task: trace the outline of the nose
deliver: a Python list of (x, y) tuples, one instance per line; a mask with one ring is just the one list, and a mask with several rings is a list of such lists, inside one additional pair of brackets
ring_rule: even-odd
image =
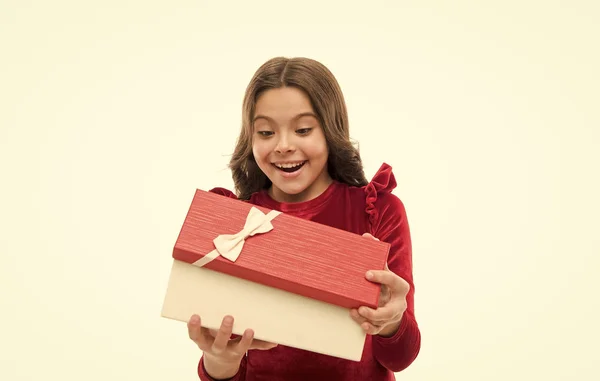
[(275, 150), (278, 153), (286, 153), (293, 152), (294, 148), (293, 143), (290, 138), (286, 133), (281, 133), (283, 134), (279, 134), (279, 136)]

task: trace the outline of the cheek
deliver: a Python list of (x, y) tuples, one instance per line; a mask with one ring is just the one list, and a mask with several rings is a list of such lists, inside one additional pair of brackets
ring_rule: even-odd
[(306, 146), (306, 152), (311, 156), (315, 158), (324, 159), (328, 158), (328, 151), (327, 146), (324, 140), (323, 139), (319, 139), (312, 142)]
[(257, 162), (263, 162), (268, 159), (269, 147), (268, 149), (267, 145), (262, 142), (258, 142), (253, 144), (252, 149), (253, 154)]

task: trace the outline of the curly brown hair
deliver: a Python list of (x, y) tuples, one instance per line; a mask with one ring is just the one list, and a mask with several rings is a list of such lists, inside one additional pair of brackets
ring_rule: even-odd
[(340, 86), (331, 71), (321, 63), (312, 59), (301, 57), (291, 58), (277, 57), (269, 60), (258, 68), (247, 87), (243, 101), (242, 114), (242, 127), (229, 166), (231, 170), (236, 193), (239, 199), (248, 200), (253, 193), (271, 187), (271, 182), (258, 166), (252, 154), (253, 119), (257, 100), (264, 91), (288, 86), (298, 88), (306, 93), (323, 129), (329, 151), (328, 164), (328, 172), (332, 179), (353, 186), (365, 186), (368, 182), (365, 177), (361, 158), (358, 149), (353, 146), (349, 134), (349, 125), (346, 105)]

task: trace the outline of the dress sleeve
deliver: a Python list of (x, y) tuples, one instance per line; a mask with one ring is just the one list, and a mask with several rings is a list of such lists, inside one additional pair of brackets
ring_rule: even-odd
[(220, 187), (216, 187), (209, 190), (210, 193), (214, 193), (217, 194), (231, 198), (235, 199), (239, 198), (235, 195), (236, 194), (228, 189)]
[(397, 184), (391, 168), (388, 164), (383, 164), (370, 183), (365, 187), (366, 197), (366, 212), (368, 216), (370, 232), (375, 237), (391, 245), (388, 261), (388, 268), (409, 283), (410, 289), (406, 297), (407, 307), (402, 318), (399, 330), (391, 337), (373, 336), (373, 355), (381, 365), (394, 372), (399, 372), (407, 368), (416, 358), (420, 350), (421, 340), (420, 331), (414, 314), (414, 287), (412, 265), (412, 246), (410, 232), (405, 207), (402, 201), (392, 193)]
[(365, 187), (366, 201), (366, 212), (369, 217), (369, 223), (371, 230), (371, 234), (375, 236), (373, 232), (378, 230), (380, 224), (381, 206), (381, 202), (377, 203), (378, 198), (383, 197), (388, 194), (391, 194), (392, 191), (397, 185), (395, 178), (392, 171), (392, 167), (385, 163), (384, 162), (369, 184)]
[(231, 378), (226, 379), (222, 380), (220, 379), (218, 380), (211, 377), (206, 371), (204, 367), (204, 356), (202, 356), (198, 364), (198, 374), (200, 381), (245, 381), (246, 369), (246, 364), (247, 358), (245, 355), (242, 359), (240, 364), (240, 368), (237, 374)]

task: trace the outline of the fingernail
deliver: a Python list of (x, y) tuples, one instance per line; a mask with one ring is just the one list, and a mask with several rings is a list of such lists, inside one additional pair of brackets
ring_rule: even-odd
[(192, 315), (190, 322), (194, 325), (198, 324), (199, 320), (198, 316), (194, 315), (193, 317)]
[(369, 272), (366, 273), (366, 278), (370, 280), (373, 279), (373, 273), (369, 271)]
[(229, 325), (231, 325), (233, 322), (233, 318), (230, 316), (226, 316), (224, 319), (224, 324)]

